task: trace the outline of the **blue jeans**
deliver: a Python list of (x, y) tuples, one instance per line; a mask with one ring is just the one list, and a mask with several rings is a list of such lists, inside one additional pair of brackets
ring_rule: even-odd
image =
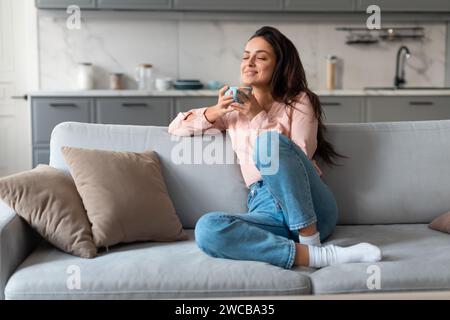
[[(210, 256), (231, 259), (260, 261), (288, 269), (293, 267), (296, 249), (295, 243), (299, 241), (299, 235), (298, 230), (315, 223), (319, 232), (322, 241), (331, 235), (337, 223), (338, 211), (335, 199), (330, 189), (321, 179), (314, 167), (301, 148), (287, 137), (275, 131), (267, 131), (258, 135), (254, 148), (253, 159), (256, 166), (261, 172), (262, 180), (251, 184), (247, 200), (248, 213), (236, 214), (231, 214), (224, 212), (209, 212), (202, 216), (198, 221), (195, 228), (195, 234), (197, 246)], [(260, 155), (272, 153), (271, 144), (278, 143), (279, 154), (277, 158), (279, 162), (278, 169), (275, 173), (265, 174)], [(270, 143), (260, 143), (266, 140)]]

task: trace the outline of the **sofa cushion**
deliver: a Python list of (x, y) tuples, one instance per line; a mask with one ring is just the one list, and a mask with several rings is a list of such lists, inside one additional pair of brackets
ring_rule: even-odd
[(140, 153), (134, 152), (123, 152), (63, 147), (62, 152), (69, 166), (77, 188), (87, 212), (87, 216), (92, 225), (92, 233), (94, 241), (97, 247), (108, 247), (122, 242), (127, 243), (138, 241), (173, 241), (187, 239), (167, 191), (166, 185), (160, 169), (160, 163), (157, 155), (153, 150)]
[(202, 252), (195, 243), (193, 230), (187, 230), (190, 240), (182, 242), (164, 243), (149, 242), (114, 246), (107, 253), (90, 260), (80, 259), (56, 250), (44, 242), (26, 259), (8, 281), (4, 296), (8, 299), (126, 299), (223, 297), (273, 295), (294, 295), (310, 293), (310, 279), (302, 273), (284, 269), (261, 262), (232, 260), (213, 258)]
[(36, 168), (5, 177), (0, 179), (0, 201), (2, 200), (8, 205), (44, 238), (61, 250), (85, 258), (94, 258), (97, 252), (93, 239), (90, 225), (83, 204), (72, 179), (61, 171), (46, 165), (40, 165)]
[[(193, 229), (197, 220), (205, 213), (210, 211), (247, 212), (246, 202), (248, 191), (237, 163), (232, 161), (235, 157), (231, 145), (231, 141), (227, 134), (220, 134), (203, 138), (199, 136), (191, 137), (183, 137), (171, 136), (167, 131), (167, 127), (118, 125), (110, 125), (67, 122), (58, 125), (53, 129), (50, 146), (50, 166), (69, 172), (69, 170), (61, 152), (62, 146), (120, 151), (142, 152), (146, 150), (156, 151), (161, 162), (161, 168), (169, 193), (182, 224), (185, 229)], [(213, 150), (222, 150), (227, 164), (213, 163), (205, 165), (196, 157), (191, 163), (185, 163), (184, 158), (180, 162), (178, 156), (184, 149), (185, 154), (199, 154), (198, 149), (207, 152)], [(218, 186), (220, 186), (220, 196), (216, 195)]]
[(417, 290), (435, 290), (450, 289), (450, 235), (429, 229), (427, 224), (406, 224), (404, 225), (343, 226), (338, 226), (332, 236), (327, 240), (326, 244), (333, 243), (339, 245), (346, 246), (365, 241), (380, 246), (383, 254), (382, 262), (374, 263), (359, 263), (336, 265), (320, 269), (310, 275), (314, 294), (323, 294), (369, 292)]

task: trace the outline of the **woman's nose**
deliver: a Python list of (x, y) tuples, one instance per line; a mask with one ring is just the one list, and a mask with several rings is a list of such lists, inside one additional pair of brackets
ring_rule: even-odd
[(254, 66), (255, 65), (254, 60), (255, 59), (249, 59), (248, 62), (249, 67), (250, 66)]

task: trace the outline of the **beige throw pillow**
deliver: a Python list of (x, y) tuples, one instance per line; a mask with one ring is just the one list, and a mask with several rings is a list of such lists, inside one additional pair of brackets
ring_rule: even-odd
[(39, 165), (37, 168), (0, 179), (0, 198), (18, 214), (23, 218), (45, 239), (58, 248), (68, 253), (85, 258), (91, 258), (95, 256), (97, 251), (93, 241), (90, 225), (79, 194), (71, 177), (56, 169), (46, 165)]
[(429, 224), (429, 228), (439, 231), (447, 233), (450, 233), (450, 212), (448, 212), (441, 215), (436, 218)]
[(171, 241), (187, 239), (168, 193), (164, 179), (161, 172), (159, 158), (155, 152), (149, 151), (141, 153), (129, 152), (121, 152), (62, 147), (62, 153), (67, 163), (85, 207), (91, 224), (94, 241), (97, 247), (108, 247), (122, 242), (127, 243), (138, 241)]

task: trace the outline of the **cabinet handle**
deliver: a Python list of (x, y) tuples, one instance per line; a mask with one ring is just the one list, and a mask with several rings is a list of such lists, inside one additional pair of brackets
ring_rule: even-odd
[(28, 95), (26, 94), (18, 96), (11, 96), (11, 99), (15, 99), (17, 100), (19, 99), (28, 100)]
[(342, 104), (339, 102), (322, 102), (320, 103), (324, 106), (339, 106)]
[(74, 103), (50, 103), (50, 106), (53, 107), (76, 107), (76, 104)]
[(146, 103), (122, 103), (122, 106), (125, 107), (146, 107), (149, 105)]
[(423, 106), (427, 105), (431, 105), (435, 104), (431, 101), (411, 101), (410, 100), (409, 105), (414, 106), (419, 106), (423, 105)]

